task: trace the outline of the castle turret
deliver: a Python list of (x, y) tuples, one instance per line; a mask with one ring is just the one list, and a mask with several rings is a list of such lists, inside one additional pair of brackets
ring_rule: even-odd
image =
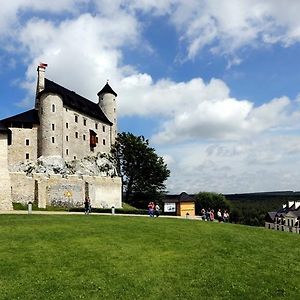
[(98, 104), (107, 117), (113, 124), (111, 127), (111, 144), (114, 144), (117, 132), (117, 120), (116, 103), (116, 99), (117, 95), (113, 90), (107, 82), (104, 87), (98, 92), (99, 102)]
[(40, 124), (38, 131), (38, 157), (43, 156), (63, 156), (63, 138), (62, 134), (63, 130), (63, 102), (62, 98), (60, 94), (47, 91), (47, 88), (45, 84), (45, 72), (46, 64), (40, 64), (38, 68), (37, 93), (36, 109), (38, 109)]

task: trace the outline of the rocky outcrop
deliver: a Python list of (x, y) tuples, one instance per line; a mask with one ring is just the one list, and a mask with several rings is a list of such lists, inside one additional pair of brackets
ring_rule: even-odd
[(46, 175), (59, 174), (66, 178), (69, 175), (83, 175), (96, 176), (113, 177), (117, 176), (116, 168), (112, 158), (109, 154), (99, 153), (95, 156), (86, 157), (82, 159), (65, 162), (64, 159), (59, 156), (51, 156), (45, 157), (41, 156), (36, 162), (31, 162), (21, 163), (10, 167), (9, 172), (25, 172), (29, 176), (34, 173), (41, 173)]

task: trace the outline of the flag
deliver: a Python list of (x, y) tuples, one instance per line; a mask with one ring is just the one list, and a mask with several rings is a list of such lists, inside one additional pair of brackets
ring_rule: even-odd
[(44, 68), (45, 68), (49, 65), (45, 63), (41, 63), (40, 62), (39, 67)]

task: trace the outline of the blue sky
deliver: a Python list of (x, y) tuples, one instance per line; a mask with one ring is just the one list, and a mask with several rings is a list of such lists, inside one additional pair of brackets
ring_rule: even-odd
[(33, 107), (36, 81), (36, 68), (39, 62), (48, 63), (46, 77), (96, 102), (97, 94), (108, 78), (112, 87), (118, 94), (119, 131), (128, 131), (147, 137), (160, 155), (164, 157), (171, 171), (171, 176), (167, 183), (167, 188), (170, 193), (209, 191), (232, 193), (300, 189), (300, 125), (300, 38), (299, 1), (290, 0), (287, 7), (286, 1), (234, 0), (225, 1), (211, 0), (161, 0), (154, 1), (116, 0), (112, 3), (107, 0), (63, 0), (48, 4), (39, 0), (12, 0), (3, 4), (0, 13), (0, 119), (22, 112)]

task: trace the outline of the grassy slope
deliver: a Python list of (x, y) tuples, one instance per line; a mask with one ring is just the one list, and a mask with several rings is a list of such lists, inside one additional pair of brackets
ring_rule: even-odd
[(1, 215), (0, 220), (0, 299), (118, 299), (198, 299), (202, 298), (253, 299), (264, 299), (277, 298), (297, 299), (300, 293), (300, 284), (298, 279), (300, 272), (300, 235), (278, 232), (257, 228), (228, 224), (221, 224), (187, 220), (132, 217), (100, 216), (41, 216), (35, 215), (13, 216)]

